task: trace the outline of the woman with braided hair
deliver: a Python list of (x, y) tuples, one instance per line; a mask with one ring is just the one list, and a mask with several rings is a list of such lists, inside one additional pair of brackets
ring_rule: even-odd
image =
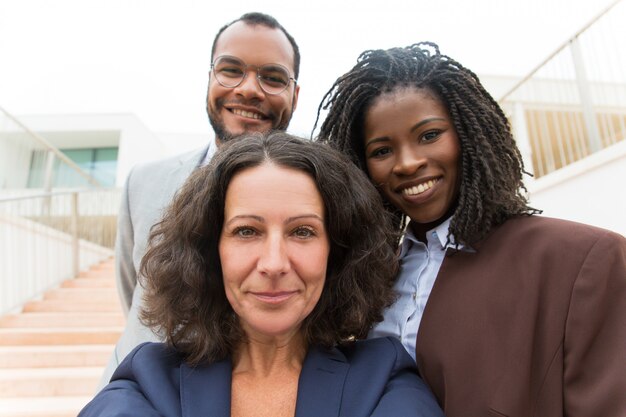
[(524, 165), (504, 113), (473, 72), (441, 53), (434, 43), (420, 43), (408, 47), (365, 51), (351, 70), (339, 78), (325, 96), (318, 111), (330, 110), (317, 137), (348, 155), (368, 175), (386, 201), (388, 211), (394, 215), (396, 228), (405, 232), (400, 246), (401, 267), (395, 286), (399, 299), (385, 311), (385, 319), (370, 330), (370, 337), (397, 336), (416, 361), (421, 375), (436, 395), (447, 416), (626, 416), (626, 238), (609, 231), (576, 223), (539, 216), (540, 212), (528, 205), (523, 184)]

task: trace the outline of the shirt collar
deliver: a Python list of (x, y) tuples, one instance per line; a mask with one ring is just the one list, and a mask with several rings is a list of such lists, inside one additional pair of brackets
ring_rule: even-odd
[(201, 167), (207, 165), (210, 161), (214, 155), (217, 150), (217, 146), (215, 140), (215, 138), (213, 138), (209, 140), (209, 144), (205, 155), (201, 161), (199, 165)]
[[(434, 228), (428, 231), (426, 235), (429, 246), (435, 241), (439, 242), (440, 247), (445, 249), (452, 248), (461, 250), (466, 249), (463, 244), (458, 244), (458, 247), (456, 246), (454, 236), (450, 234), (450, 242), (447, 244), (449, 228), (452, 218), (452, 216)], [(401, 246), (401, 257), (408, 251), (413, 244), (420, 242), (415, 235), (409, 223), (406, 229)]]
[[(428, 231), (427, 235), (427, 239), (436, 238), (439, 240), (440, 245), (444, 248), (455, 247), (455, 243), (454, 236), (450, 235), (450, 242), (446, 245), (448, 238), (449, 227), (451, 222), (452, 217), (450, 217), (436, 227)], [(459, 245), (459, 248), (462, 248), (462, 245)]]

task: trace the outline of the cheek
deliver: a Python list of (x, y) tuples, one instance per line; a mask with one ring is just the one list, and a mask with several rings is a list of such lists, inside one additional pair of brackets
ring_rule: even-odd
[(288, 117), (291, 112), (291, 100), (287, 97), (279, 96), (275, 96), (270, 98), (272, 108), (276, 116), (284, 119)]
[(292, 263), (297, 271), (299, 276), (309, 285), (314, 286), (323, 286), (326, 275), (329, 252), (329, 246), (326, 244), (321, 244), (315, 248), (301, 248), (296, 255), (296, 252), (291, 258)]
[(232, 294), (232, 290), (235, 285), (236, 279), (234, 279), (236, 272), (232, 270), (232, 266), (228, 263), (222, 263), (222, 278), (224, 287), (229, 301)]
[(228, 93), (230, 89), (223, 87), (213, 80), (210, 84), (207, 96), (207, 102), (211, 107), (215, 108), (218, 100), (222, 98)]
[(231, 245), (220, 243), (219, 248), (218, 247), (223, 280), (228, 296), (229, 289), (237, 285), (241, 278), (242, 277), (245, 265), (245, 260), (241, 257), (240, 253), (232, 248)]
[(378, 163), (372, 163), (368, 160), (366, 163), (367, 173), (369, 177), (374, 185), (377, 185), (385, 181), (383, 179), (384, 176), (381, 170), (380, 164)]
[(389, 183), (390, 168), (380, 163), (375, 163), (373, 164), (367, 163), (368, 175), (372, 183), (383, 197), (388, 200), (392, 199), (393, 194), (389, 188), (384, 185)]
[(325, 283), (327, 273), (328, 253), (319, 256), (316, 260), (315, 265), (312, 265), (311, 272), (312, 270), (311, 279), (311, 285), (316, 288), (316, 294), (317, 300), (321, 294)]
[(235, 295), (230, 287), (228, 282), (224, 281), (226, 299), (233, 309), (237, 310), (237, 306), (238, 304)]

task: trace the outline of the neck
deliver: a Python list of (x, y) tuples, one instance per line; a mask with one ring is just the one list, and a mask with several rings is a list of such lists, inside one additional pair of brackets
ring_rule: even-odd
[(256, 338), (252, 336), (248, 335), (247, 340), (238, 347), (233, 356), (233, 374), (245, 373), (259, 377), (267, 377), (287, 371), (295, 371), (299, 373), (302, 367), (307, 350), (302, 335), (298, 333), (284, 339), (277, 339), (273, 338), (265, 339)]
[(427, 244), (427, 239), (426, 235), (428, 231), (438, 226), (443, 221), (439, 221), (431, 223), (423, 223), (411, 222), (411, 228), (416, 238), (421, 242)]

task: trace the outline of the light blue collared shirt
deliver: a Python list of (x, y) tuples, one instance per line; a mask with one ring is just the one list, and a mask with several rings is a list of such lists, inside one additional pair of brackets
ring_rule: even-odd
[[(425, 307), (440, 268), (443, 262), (447, 248), (454, 247), (453, 242), (446, 245), (451, 218), (448, 219), (435, 228), (426, 233), (427, 245), (417, 239), (409, 226), (402, 242), (400, 256), (400, 271), (394, 287), (398, 297), (395, 303), (384, 311), (384, 320), (373, 327), (368, 336), (368, 338), (390, 336), (398, 338), (410, 355), (415, 359), (416, 342), (418, 330)], [(458, 249), (463, 249), (461, 244)]]
[(217, 150), (217, 145), (215, 139), (211, 139), (208, 146), (207, 151), (202, 161), (200, 162), (199, 167), (201, 167), (207, 165), (210, 161), (214, 155)]

